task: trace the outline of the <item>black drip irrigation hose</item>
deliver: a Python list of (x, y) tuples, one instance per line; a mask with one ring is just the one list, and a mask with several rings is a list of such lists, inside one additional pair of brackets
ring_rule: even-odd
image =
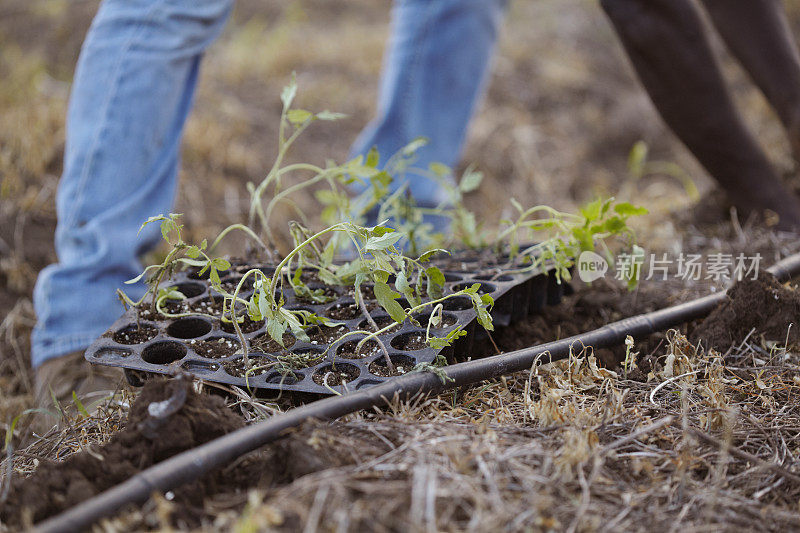
[[(164, 492), (194, 480), (211, 470), (282, 437), (285, 431), (299, 426), (308, 419), (331, 420), (354, 412), (390, 403), (394, 397), (408, 398), (420, 394), (435, 394), (445, 390), (529, 369), (535, 364), (543, 364), (566, 358), (575, 344), (604, 348), (621, 344), (628, 335), (640, 338), (707, 315), (725, 299), (725, 291), (692, 301), (611, 323), (596, 330), (537, 346), (449, 366), (442, 369), (448, 379), (446, 383), (436, 374), (429, 372), (406, 374), (364, 390), (327, 398), (291, 410), (260, 423), (243, 428), (170, 458), (139, 473), (122, 483), (37, 525), (34, 530), (42, 532), (57, 532), (83, 530), (98, 520), (113, 514), (127, 504), (145, 502), (155, 491)], [(800, 253), (786, 258), (767, 270), (783, 283), (800, 274)]]

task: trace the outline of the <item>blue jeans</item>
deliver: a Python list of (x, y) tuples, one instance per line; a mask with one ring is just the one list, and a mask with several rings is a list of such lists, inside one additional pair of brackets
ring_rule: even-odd
[[(68, 112), (64, 168), (57, 195), (58, 225), (55, 238), (58, 261), (41, 271), (33, 295), (38, 320), (32, 335), (32, 365), (37, 366), (48, 359), (83, 349), (104, 332), (123, 311), (114, 291), (123, 287), (134, 298), (144, 293), (144, 287), (122, 285), (142, 270), (138, 257), (158, 243), (158, 227), (148, 228), (136, 237), (141, 223), (150, 216), (170, 211), (175, 195), (182, 128), (191, 106), (201, 58), (207, 46), (219, 35), (232, 8), (233, 0), (104, 0), (92, 24), (77, 65)], [(505, 0), (397, 0), (393, 13), (393, 36), (388, 50), (381, 87), (378, 118), (362, 133), (353, 150), (362, 154), (375, 144), (386, 157), (419, 135), (432, 140), (420, 153), (420, 164), (438, 160), (451, 166), (458, 158), (467, 124), (481, 91)], [(410, 177), (412, 192), (423, 202), (434, 202), (439, 198), (435, 185)]]
[[(426, 137), (429, 143), (419, 150), (414, 166), (423, 169), (435, 161), (451, 167), (457, 163), (462, 149), (468, 124), (488, 78), (488, 67), (507, 0), (399, 0), (394, 3), (391, 34), (384, 59), (376, 117), (360, 134), (351, 149), (351, 155), (364, 154), (376, 145), (383, 164), (393, 154), (418, 136)], [(406, 176), (411, 194), (421, 205), (434, 206), (444, 200), (435, 182), (412, 174)], [(391, 187), (395, 191), (403, 182), (396, 180)]]

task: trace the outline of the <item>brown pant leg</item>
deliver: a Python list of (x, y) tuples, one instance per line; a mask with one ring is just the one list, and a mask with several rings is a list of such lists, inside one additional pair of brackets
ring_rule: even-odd
[(711, 48), (696, 6), (690, 0), (601, 0), (601, 4), (612, 22), (639, 77), (656, 107), (667, 124), (723, 188), (740, 211), (745, 213), (770, 209), (779, 214), (782, 228), (800, 226), (800, 202), (783, 185), (761, 149), (752, 137), (734, 106)]

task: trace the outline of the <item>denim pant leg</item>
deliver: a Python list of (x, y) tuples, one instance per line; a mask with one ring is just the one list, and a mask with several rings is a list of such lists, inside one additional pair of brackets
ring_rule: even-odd
[(44, 361), (86, 347), (109, 327), (123, 310), (114, 291), (123, 286), (133, 297), (141, 295), (144, 288), (124, 286), (123, 282), (136, 276), (142, 268), (136, 257), (158, 241), (158, 227), (149, 228), (137, 237), (140, 224), (150, 216), (170, 211), (175, 196), (181, 132), (192, 101), (202, 52), (219, 34), (232, 8), (232, 0), (106, 0), (101, 6), (86, 37), (77, 66), (68, 112), (64, 168), (56, 199), (58, 219), (55, 244), (59, 262), (44, 269), (39, 275), (33, 295), (38, 321), (32, 335), (32, 362), (35, 367)]
[[(392, 31), (385, 58), (379, 94), (377, 118), (366, 127), (351, 149), (353, 155), (366, 154), (372, 146), (377, 146), (383, 162), (417, 136), (428, 137), (429, 143), (418, 152), (417, 167), (426, 168), (430, 162), (439, 162), (452, 166), (457, 163), (464, 142), (466, 129), (488, 78), (488, 68), (505, 10), (506, 0), (396, 0), (392, 15)], [(443, 200), (435, 182), (410, 175), (408, 179), (410, 192), (421, 205), (434, 205)]]

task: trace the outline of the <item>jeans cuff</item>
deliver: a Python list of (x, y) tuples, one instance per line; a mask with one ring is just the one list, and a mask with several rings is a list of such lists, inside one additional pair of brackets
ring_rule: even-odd
[(47, 342), (38, 342), (34, 341), (32, 344), (32, 367), (36, 368), (48, 360), (69, 354), (78, 351), (84, 351), (98, 336), (97, 332), (77, 333), (69, 336), (61, 337), (56, 340)]

